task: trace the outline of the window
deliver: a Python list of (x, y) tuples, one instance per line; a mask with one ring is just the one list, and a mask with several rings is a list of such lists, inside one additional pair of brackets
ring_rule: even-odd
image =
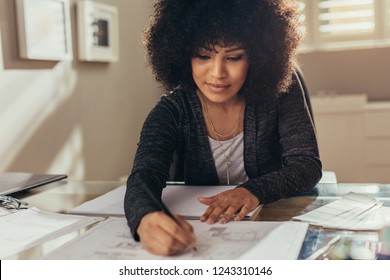
[(331, 49), (341, 49), (363, 47), (367, 47), (390, 46), (390, 0), (300, 0), (301, 18), (301, 29), (305, 37), (303, 49), (306, 50)]

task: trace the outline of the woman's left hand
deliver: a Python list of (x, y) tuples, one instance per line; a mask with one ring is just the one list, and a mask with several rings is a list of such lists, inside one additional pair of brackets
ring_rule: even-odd
[(226, 223), (235, 215), (234, 220), (238, 221), (243, 219), (250, 211), (256, 208), (259, 204), (259, 199), (256, 197), (245, 188), (240, 187), (234, 189), (223, 192), (211, 197), (198, 197), (198, 201), (204, 204), (209, 206), (205, 212), (201, 217), (201, 221), (209, 224), (213, 224), (219, 220), (220, 223)]

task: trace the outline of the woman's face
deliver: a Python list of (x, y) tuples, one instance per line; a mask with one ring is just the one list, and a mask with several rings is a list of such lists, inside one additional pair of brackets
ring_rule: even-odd
[(249, 66), (248, 55), (245, 49), (236, 45), (226, 47), (222, 47), (217, 45), (210, 49), (201, 48), (198, 52), (191, 60), (193, 78), (198, 88), (210, 101), (218, 103), (223, 103), (234, 99), (244, 83), (246, 79)]

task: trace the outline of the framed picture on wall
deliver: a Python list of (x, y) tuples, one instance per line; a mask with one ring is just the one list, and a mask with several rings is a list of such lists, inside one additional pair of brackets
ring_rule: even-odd
[(20, 57), (25, 59), (48, 60), (71, 60), (73, 57), (71, 36), (70, 9), (69, 0), (16, 0), (16, 14)]
[(119, 46), (118, 23), (118, 10), (115, 6), (89, 1), (80, 1), (77, 3), (78, 37), (78, 43), (79, 59), (83, 61), (112, 62), (118, 61), (119, 57)]

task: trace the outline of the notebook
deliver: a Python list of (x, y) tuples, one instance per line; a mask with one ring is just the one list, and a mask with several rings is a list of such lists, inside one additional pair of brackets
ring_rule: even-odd
[(5, 173), (0, 173), (0, 195), (6, 195), (21, 191), (26, 190), (57, 181), (67, 178), (67, 175), (61, 174), (37, 174), (33, 173), (11, 172)]

